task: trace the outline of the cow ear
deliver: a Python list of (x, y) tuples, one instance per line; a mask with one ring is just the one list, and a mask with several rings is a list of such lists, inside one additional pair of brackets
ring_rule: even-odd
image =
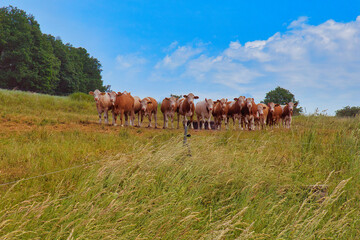
[(194, 99), (199, 99), (199, 97), (198, 96), (194, 96)]
[(109, 91), (107, 94), (110, 96), (110, 95)]
[(170, 98), (166, 97), (165, 100), (170, 100)]
[(123, 93), (119, 92), (118, 91), (117, 96), (121, 96), (122, 94)]
[(99, 93), (102, 95), (103, 95), (107, 94), (104, 92)]
[(205, 102), (208, 102), (207, 98), (205, 98)]
[(92, 91), (89, 92), (90, 95), (94, 95), (94, 92)]
[(254, 101), (254, 98), (252, 98), (252, 101)]
[(234, 98), (235, 101), (239, 100), (237, 99), (239, 98)]
[(147, 104), (151, 104), (153, 102), (149, 101), (148, 100)]
[(298, 104), (298, 102), (297, 102), (294, 104), (295, 108)]
[(280, 106), (280, 104), (275, 104), (275, 108), (277, 106)]
[(183, 95), (184, 98), (187, 98), (187, 95)]
[(267, 107), (264, 106), (263, 109), (265, 110)]
[(226, 99), (226, 102), (228, 102), (228, 99)]

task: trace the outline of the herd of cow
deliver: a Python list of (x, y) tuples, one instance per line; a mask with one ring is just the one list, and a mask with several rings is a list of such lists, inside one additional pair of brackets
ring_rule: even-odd
[[(281, 124), (287, 128), (290, 128), (294, 108), (298, 104), (290, 102), (285, 105), (281, 105), (273, 103), (265, 104), (262, 103), (256, 104), (253, 98), (247, 98), (243, 96), (236, 98), (232, 101), (225, 99), (214, 101), (206, 98), (195, 105), (193, 100), (200, 98), (191, 93), (180, 98), (170, 97), (163, 100), (160, 107), (164, 120), (163, 128), (167, 128), (169, 117), (171, 120), (172, 128), (174, 128), (173, 120), (176, 112), (178, 121), (177, 128), (179, 128), (179, 124), (180, 116), (183, 116), (183, 122), (184, 126), (188, 126), (188, 118), (190, 118), (190, 127), (193, 128), (193, 118), (196, 112), (198, 128), (205, 129), (205, 121), (207, 124), (207, 128), (210, 129), (210, 125), (211, 115), (214, 119), (215, 129), (221, 129), (221, 122), (225, 121), (225, 127), (228, 128), (229, 118), (233, 119), (234, 127), (236, 119), (239, 123), (239, 127), (241, 130), (245, 129), (252, 130), (264, 128), (267, 125), (272, 126)], [(94, 98), (99, 116), (99, 124), (101, 120), (102, 113), (104, 113), (104, 120), (108, 125), (108, 111), (111, 110), (113, 115), (113, 120), (112, 124), (116, 125), (117, 116), (120, 115), (121, 126), (123, 126), (123, 116), (125, 116), (125, 125), (128, 125), (128, 118), (131, 126), (134, 126), (135, 114), (138, 114), (138, 122), (137, 126), (141, 126), (144, 116), (148, 116), (149, 122), (148, 127), (151, 127), (152, 115), (154, 115), (155, 125), (157, 129), (157, 117), (158, 103), (154, 98), (148, 97), (141, 99), (126, 92), (113, 92), (107, 93), (97, 90), (89, 92)]]

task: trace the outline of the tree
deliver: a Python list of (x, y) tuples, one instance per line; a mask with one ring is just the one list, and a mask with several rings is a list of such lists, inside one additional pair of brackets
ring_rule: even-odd
[[(273, 90), (272, 90), (266, 94), (265, 98), (262, 102), (266, 104), (272, 102), (284, 105), (288, 103), (289, 102), (297, 103), (299, 104), (299, 101), (296, 101), (295, 98), (294, 94), (292, 94), (289, 90), (282, 88), (278, 86), (278, 87)], [(294, 108), (294, 114), (299, 114), (301, 111), (302, 113), (302, 107), (299, 107), (299, 105), (298, 106)]]
[(336, 112), (336, 116), (339, 117), (355, 117), (355, 116), (360, 114), (360, 107), (355, 107), (355, 106), (353, 107), (347, 106), (342, 109), (335, 111)]
[(60, 37), (56, 38), (50, 35), (43, 34), (40, 29), (40, 26), (33, 16), (18, 8), (11, 6), (0, 8), (0, 88), (24, 90), (50, 94), (65, 95), (78, 91), (86, 93), (92, 90), (97, 89), (104, 91), (106, 89), (101, 78), (101, 64), (97, 59), (89, 55), (86, 49), (82, 48), (76, 48), (69, 44), (63, 44)]

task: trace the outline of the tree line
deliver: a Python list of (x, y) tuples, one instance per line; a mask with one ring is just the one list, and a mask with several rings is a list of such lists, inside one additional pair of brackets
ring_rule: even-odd
[(103, 86), (103, 82), (101, 78), (101, 64), (97, 59), (89, 55), (86, 49), (81, 47), (77, 48), (68, 43), (64, 44), (60, 38), (56, 38), (49, 34), (43, 34), (40, 29), (40, 25), (31, 14), (28, 14), (24, 11), (15, 7), (9, 6), (0, 8), (0, 88), (9, 89), (13, 89), (58, 95), (67, 95), (74, 92), (82, 92), (86, 93), (92, 90), (97, 89), (105, 91), (107, 87)]

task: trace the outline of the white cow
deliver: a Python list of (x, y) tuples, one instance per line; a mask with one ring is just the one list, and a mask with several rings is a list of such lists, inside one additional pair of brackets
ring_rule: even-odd
[(208, 129), (211, 129), (210, 122), (212, 114), (214, 102), (210, 99), (206, 99), (205, 97), (205, 100), (197, 103), (195, 108), (195, 112), (197, 116), (198, 125), (198, 129), (200, 129), (200, 121), (202, 121), (202, 129), (205, 129), (205, 122), (207, 119), (208, 125)]
[(99, 116), (99, 124), (101, 124), (101, 116), (103, 112), (104, 114), (104, 119), (106, 124), (108, 124), (108, 112), (109, 110), (113, 110), (114, 104), (115, 103), (111, 101), (110, 93), (100, 92), (97, 88), (94, 92), (90, 91), (89, 94), (94, 96), (94, 101), (95, 99), (97, 109)]

